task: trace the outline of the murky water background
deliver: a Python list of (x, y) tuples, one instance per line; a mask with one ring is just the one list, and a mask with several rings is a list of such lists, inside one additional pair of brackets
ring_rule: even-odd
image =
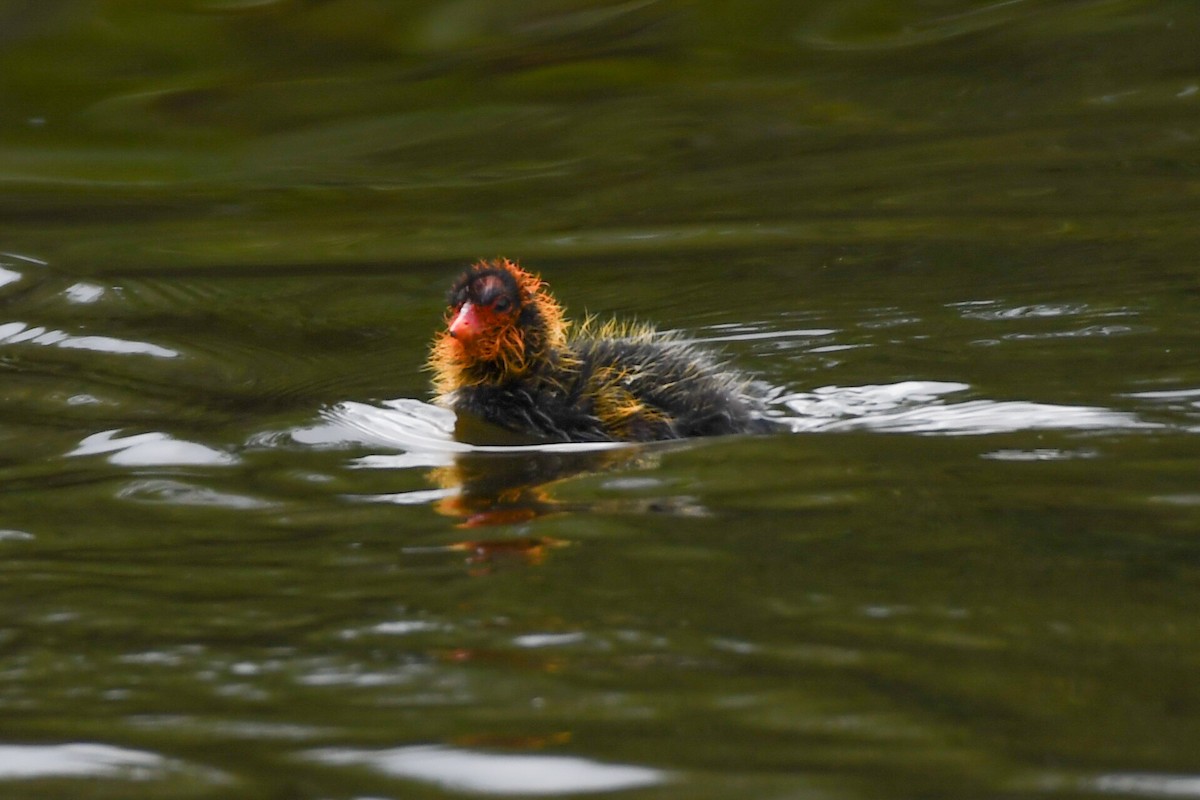
[[(630, 798), (1200, 796), (1200, 327), (1196, 224), (1200, 186), (1200, 8), (1185, 2), (478, 2), (57, 2), (0, 4), (0, 796), (39, 798), (618, 796)], [(635, 447), (521, 446), (430, 406), (423, 363), (449, 280), (466, 261), (502, 254), (541, 271), (572, 312), (642, 318), (710, 343), (763, 383), (788, 434)]]

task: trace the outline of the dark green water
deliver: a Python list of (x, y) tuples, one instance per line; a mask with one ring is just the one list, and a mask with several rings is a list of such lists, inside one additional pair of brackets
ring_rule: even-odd
[[(610, 795), (634, 798), (1200, 797), (1200, 235), (1200, 7), (1190, 2), (482, 2), (41, 1), (0, 3), (0, 797), (25, 798), (387, 798)], [(502, 254), (542, 272), (571, 311), (647, 319), (718, 347), (772, 390), (772, 410), (794, 433), (637, 448), (476, 447), (453, 440), (454, 420), (429, 406), (424, 360), (449, 280), (467, 261)]]

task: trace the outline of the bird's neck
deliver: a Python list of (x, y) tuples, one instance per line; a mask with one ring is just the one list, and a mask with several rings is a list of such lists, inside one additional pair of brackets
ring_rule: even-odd
[(507, 346), (494, 358), (486, 359), (472, 358), (453, 337), (443, 333), (435, 343), (430, 362), (434, 373), (433, 382), (437, 394), (444, 395), (461, 388), (521, 386), (534, 393), (543, 389), (563, 385), (564, 377), (578, 369), (579, 359), (566, 340), (565, 328), (549, 333), (541, 327), (523, 330), (519, 338)]

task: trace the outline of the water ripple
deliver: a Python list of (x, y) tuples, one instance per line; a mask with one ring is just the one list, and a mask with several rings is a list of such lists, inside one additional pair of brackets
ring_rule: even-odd
[(211, 489), (171, 480), (140, 480), (129, 485), (118, 493), (118, 497), (147, 503), (211, 507), (219, 507), (240, 510), (254, 510), (273, 507), (274, 504), (248, 496), (221, 492)]
[(968, 384), (930, 381), (906, 381), (897, 384), (848, 387), (825, 386), (814, 391), (780, 396), (773, 403), (792, 413), (777, 418), (796, 432), (825, 432), (855, 430), (873, 430), (882, 432), (951, 435), (987, 434), (1042, 429), (1071, 430), (1123, 430), (1161, 427), (1141, 420), (1134, 414), (1095, 407), (1057, 405), (1025, 401), (975, 400), (949, 404), (941, 399), (946, 395), (966, 391)]
[[(70, 778), (121, 778), (129, 780), (144, 781), (163, 778), (167, 773), (178, 771), (183, 764), (154, 753), (94, 743), (70, 743), (53, 745), (0, 745), (0, 780), (16, 780)], [(189, 773), (203, 774), (209, 781), (225, 782), (226, 777), (212, 770), (187, 769)]]
[(66, 744), (62, 745), (0, 745), (0, 779), (20, 779), (73, 776), (109, 776), (124, 775), (143, 779), (148, 772), (158, 771), (165, 763), (165, 759), (159, 755), (98, 744)]
[(1104, 775), (1092, 781), (1092, 785), (1099, 791), (1106, 794), (1133, 795), (1152, 797), (1178, 797), (1193, 798), (1200, 797), (1200, 775), (1181, 775), (1138, 773)]
[(235, 463), (237, 459), (229, 454), (192, 442), (178, 440), (164, 433), (152, 432), (118, 438), (119, 430), (110, 430), (88, 436), (66, 456), (82, 456), (109, 453), (108, 461), (114, 465), (129, 466), (201, 465), (218, 466)]
[(993, 321), (1039, 318), (1050, 318), (1082, 315), (1090, 310), (1086, 304), (1078, 303), (1048, 304), (1036, 304), (1011, 307), (996, 307), (992, 301), (951, 304), (963, 310), (962, 317), (966, 318)]
[(79, 349), (118, 354), (135, 354), (148, 355), (160, 358), (174, 358), (180, 355), (177, 351), (149, 343), (96, 335), (74, 336), (59, 330), (48, 329), (42, 326), (30, 326), (22, 322), (14, 322), (0, 324), (0, 344), (12, 344), (27, 343), (71, 349)]
[[(288, 436), (298, 443), (321, 447), (344, 447), (356, 445), (373, 445), (426, 454), (430, 460), (418, 463), (404, 462), (404, 466), (435, 466), (450, 462), (454, 454), (477, 453), (517, 453), (522, 451), (552, 453), (601, 451), (627, 446), (619, 443), (559, 443), (516, 445), (476, 445), (458, 441), (454, 437), (457, 417), (452, 411), (413, 399), (403, 398), (384, 402), (379, 406), (350, 401), (344, 402), (322, 412), (322, 423), (288, 432)], [(360, 459), (359, 466), (394, 466), (392, 464)]]
[(532, 754), (499, 754), (436, 746), (413, 746), (374, 751), (334, 748), (311, 751), (306, 755), (316, 762), (336, 766), (366, 766), (388, 775), (431, 783), (447, 790), (506, 795), (549, 795), (626, 790), (662, 784), (668, 780), (668, 773), (653, 768), (619, 764), (608, 764), (572, 756)]
[[(1161, 428), (1133, 413), (1092, 406), (1071, 406), (1028, 401), (966, 400), (952, 404), (945, 398), (971, 389), (966, 383), (933, 381), (906, 381), (893, 384), (853, 386), (827, 386), (803, 393), (776, 388), (769, 392), (767, 416), (794, 433), (870, 430), (895, 433), (955, 435), (1000, 433), (1027, 430), (1132, 430)], [(497, 445), (477, 445), (455, 440), (456, 416), (451, 411), (413, 399), (396, 399), (377, 405), (346, 401), (322, 412), (320, 423), (287, 431), (282, 437), (293, 442), (323, 449), (339, 449), (360, 446), (392, 448), (399, 453), (374, 453), (358, 457), (351, 463), (358, 468), (400, 469), (442, 467), (454, 463), (457, 457), (470, 454), (583, 453), (631, 447), (623, 443), (568, 443)], [(277, 444), (281, 433), (257, 436), (259, 444)], [(401, 501), (388, 494), (389, 502), (420, 502), (431, 499), (423, 494)]]

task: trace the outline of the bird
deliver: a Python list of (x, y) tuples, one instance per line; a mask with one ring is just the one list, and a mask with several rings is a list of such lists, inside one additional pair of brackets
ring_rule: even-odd
[(675, 333), (658, 332), (652, 325), (615, 320), (601, 323), (590, 317), (577, 326), (566, 319), (563, 308), (541, 277), (505, 257), (475, 262), (453, 281), (446, 302), (445, 327), (436, 334), (428, 358), (436, 404), (484, 420), (506, 430), (549, 442), (643, 442), (729, 434), (765, 432), (771, 428), (747, 379), (707, 351)]

